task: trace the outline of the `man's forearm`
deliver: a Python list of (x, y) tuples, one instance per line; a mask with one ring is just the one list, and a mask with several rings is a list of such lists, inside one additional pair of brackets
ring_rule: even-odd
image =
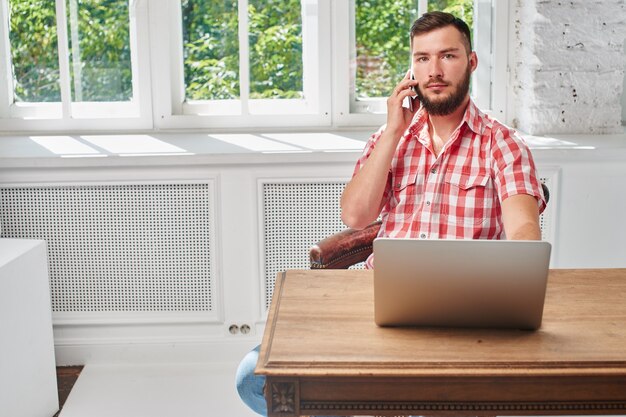
[(359, 229), (364, 228), (377, 218), (382, 207), (382, 200), (392, 159), (401, 135), (390, 131), (384, 131), (376, 146), (361, 169), (346, 186), (341, 198), (342, 220), (348, 227)]
[(507, 236), (507, 239), (512, 240), (541, 240), (541, 233), (539, 225), (535, 222), (529, 222), (522, 225), (516, 230), (513, 231), (512, 236)]

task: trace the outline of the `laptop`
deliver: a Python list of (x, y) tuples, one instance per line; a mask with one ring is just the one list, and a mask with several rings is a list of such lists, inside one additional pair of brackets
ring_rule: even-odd
[(550, 243), (543, 241), (472, 240), (437, 240), (378, 238), (374, 240), (374, 289), (375, 321), (378, 326), (413, 326), (507, 328), (533, 330), (541, 326), (551, 250)]

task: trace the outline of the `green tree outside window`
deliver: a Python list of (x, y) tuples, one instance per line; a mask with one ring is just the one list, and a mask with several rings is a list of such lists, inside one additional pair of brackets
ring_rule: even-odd
[[(70, 57), (70, 71), (73, 101), (128, 101), (132, 96), (132, 74), (130, 60), (129, 24), (128, 2), (124, 0), (70, 0), (74, 2), (77, 12), (76, 21), (72, 23), (69, 1), (66, 3)], [(9, 32), (14, 90), (14, 101), (19, 102), (61, 102), (58, 50), (57, 45), (56, 10), (54, 1), (40, 0), (9, 0)], [(78, 39), (78, 45), (72, 45), (71, 38), (74, 29)], [(72, 56), (72, 51), (77, 52), (79, 56)], [(78, 63), (77, 67), (72, 66), (74, 62)]]

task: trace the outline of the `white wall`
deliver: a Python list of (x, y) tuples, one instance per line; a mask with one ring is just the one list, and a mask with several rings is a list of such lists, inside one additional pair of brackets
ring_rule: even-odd
[[(568, 137), (569, 141), (590, 147), (572, 151), (544, 150), (537, 149), (533, 152), (538, 168), (554, 167), (559, 172), (557, 188), (550, 192), (556, 196), (549, 204), (555, 204), (555, 239), (552, 257), (552, 266), (558, 268), (589, 268), (626, 267), (626, 222), (621, 221), (626, 205), (626, 194), (620, 190), (626, 190), (626, 153), (624, 148), (601, 148), (591, 149), (593, 141), (603, 142), (606, 147), (607, 140), (595, 138), (584, 139), (580, 137)], [(615, 135), (607, 142), (616, 144), (624, 143), (625, 135)]]
[(626, 267), (626, 228), (622, 220), (624, 209), (626, 209), (626, 193), (616, 191), (619, 189), (626, 190), (624, 163), (620, 162), (591, 164), (585, 163), (567, 163), (562, 165), (562, 195), (560, 200), (558, 242), (555, 261), (560, 268), (587, 268)]
[(622, 94), (621, 98), (622, 112), (622, 122), (625, 126), (626, 124), (626, 39), (624, 42), (624, 57), (623, 62), (624, 76), (624, 80), (622, 86)]
[(577, 0), (573, 1), (517, 0), (512, 14), (514, 27), (512, 71), (516, 114), (512, 115), (513, 125), (521, 130), (532, 134), (559, 133), (621, 133), (625, 53), (623, 47), (626, 34), (626, 3), (622, 0), (600, 1)]

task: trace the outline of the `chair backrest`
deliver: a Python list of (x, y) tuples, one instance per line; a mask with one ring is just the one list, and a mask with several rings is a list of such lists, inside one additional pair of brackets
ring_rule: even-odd
[(550, 198), (550, 193), (549, 189), (546, 184), (542, 182), (541, 184), (545, 199), (546, 203), (547, 204)]

